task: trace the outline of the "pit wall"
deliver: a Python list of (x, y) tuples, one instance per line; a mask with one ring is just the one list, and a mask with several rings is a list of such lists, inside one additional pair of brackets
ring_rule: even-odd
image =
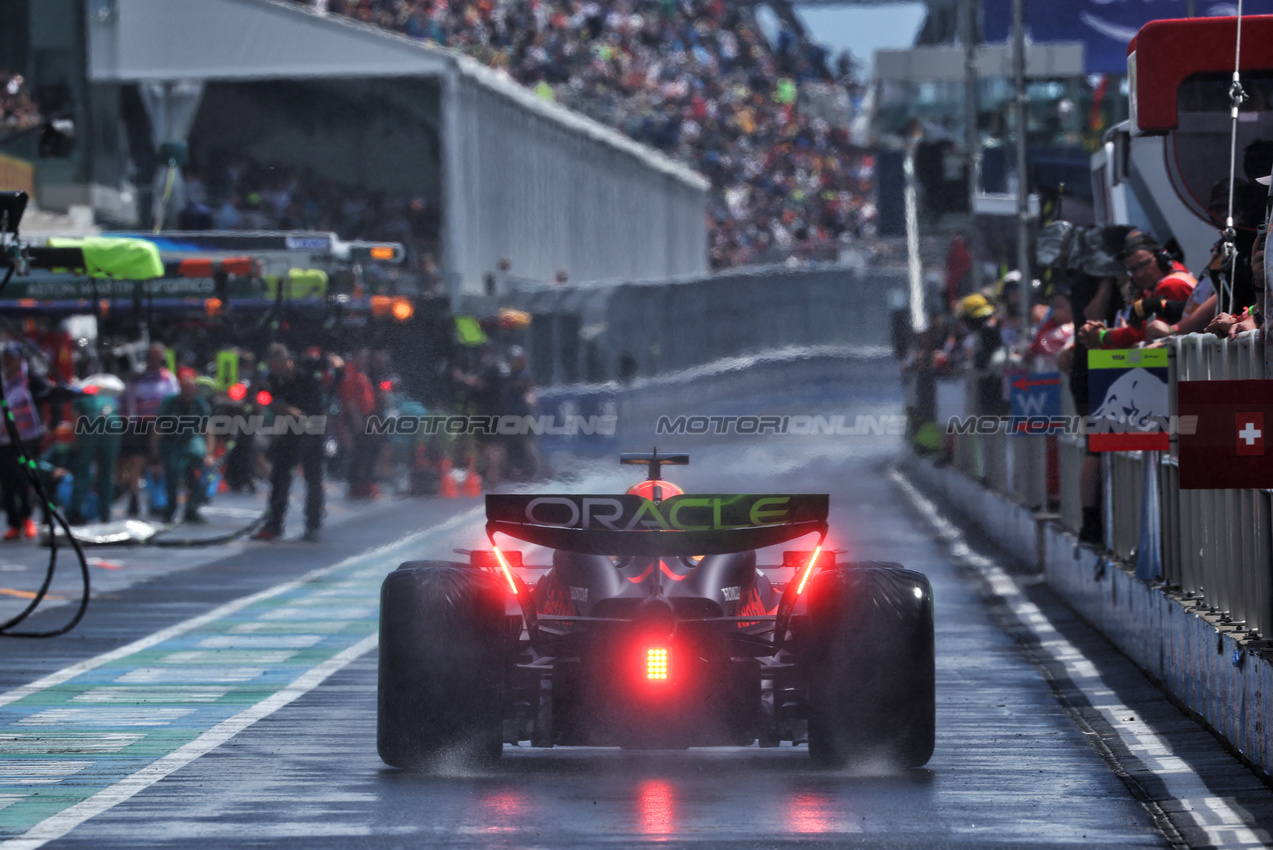
[(883, 347), (891, 345), (890, 292), (907, 287), (903, 269), (862, 269), (828, 266), (809, 269), (761, 268), (684, 279), (521, 289), (501, 303), (532, 314), (527, 341), (536, 384), (545, 387), (633, 380), (671, 374), (733, 358), (796, 347), (823, 346)]
[(1218, 614), (1200, 606), (1200, 601), (1162, 585), (1137, 579), (1133, 565), (1077, 544), (1076, 538), (1062, 527), (1058, 517), (1026, 508), (949, 466), (938, 466), (922, 458), (908, 457), (902, 469), (919, 488), (989, 538), (1009, 554), (1043, 573), (1049, 585), (1080, 615), (1219, 735), (1267, 779), (1273, 772), (1273, 654), (1262, 642), (1243, 641), (1244, 633), (1224, 624)]

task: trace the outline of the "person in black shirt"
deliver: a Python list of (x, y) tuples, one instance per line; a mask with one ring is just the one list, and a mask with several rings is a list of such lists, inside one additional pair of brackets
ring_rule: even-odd
[(318, 360), (297, 362), (283, 345), (276, 343), (269, 347), (267, 358), (269, 370), (264, 387), (271, 397), (269, 407), (274, 413), (276, 434), (268, 453), (271, 464), (271, 487), (268, 518), (265, 525), (252, 539), (271, 541), (282, 536), (294, 466), (300, 465), (306, 482), (305, 541), (317, 541), (324, 510), (323, 472), (325, 419), (327, 400), (322, 380), (323, 364)]

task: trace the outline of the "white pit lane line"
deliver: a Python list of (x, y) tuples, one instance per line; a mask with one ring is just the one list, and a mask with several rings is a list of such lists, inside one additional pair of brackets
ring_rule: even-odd
[(88, 799), (74, 805), (41, 822), (22, 836), (0, 844), (1, 850), (32, 850), (63, 836), (85, 821), (127, 800), (224, 743), (259, 720), (310, 692), (328, 678), (376, 646), (378, 635), (371, 635), (312, 669), (288, 686), (243, 712), (223, 722), (192, 741)]
[[(61, 837), (93, 817), (133, 797), (199, 757), (206, 754), (265, 717), (298, 699), (375, 647), (379, 636), (373, 633), (318, 664), (267, 697), (210, 728), (192, 740), (115, 783), (37, 823), (22, 834), (0, 843), (0, 850), (33, 850)], [(368, 562), (413, 546), (428, 537), (447, 534), (480, 523), (484, 507), (462, 512), (440, 525), (410, 535), (311, 572), (302, 577), (225, 604), (209, 612), (160, 631), (115, 650), (90, 658), (0, 695), (0, 707), (64, 683), (107, 664), (143, 652), (162, 643), (232, 615), (257, 602), (278, 597), (332, 573), (363, 562)], [(78, 763), (58, 762), (61, 767), (77, 767)], [(0, 799), (0, 809), (15, 801)], [(52, 775), (48, 782), (58, 781)]]
[(1205, 835), (1208, 845), (1227, 848), (1268, 848), (1261, 835), (1245, 826), (1243, 814), (1215, 795), (1187, 762), (1175, 755), (1170, 744), (1118, 699), (1083, 653), (1056, 630), (1043, 612), (1021, 592), (1015, 581), (993, 561), (970, 550), (961, 530), (945, 518), (938, 507), (921, 493), (898, 470), (890, 470), (890, 476), (911, 501), (915, 508), (934, 528), (939, 539), (949, 546), (952, 556), (977, 570), (997, 596), (1037, 638), (1040, 651), (1062, 666), (1071, 682), (1082, 692), (1131, 753), (1153, 772), (1171, 797)]

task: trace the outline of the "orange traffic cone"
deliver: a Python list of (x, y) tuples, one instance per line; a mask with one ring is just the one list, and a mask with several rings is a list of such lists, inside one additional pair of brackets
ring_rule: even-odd
[(459, 494), (459, 490), (455, 479), (451, 473), (451, 465), (448, 459), (444, 459), (439, 462), (439, 491), (438, 495), (443, 498), (453, 499), (457, 498)]
[(481, 477), (476, 473), (474, 460), (470, 458), (465, 479), (461, 487), (461, 495), (468, 497), (476, 497), (481, 494), (482, 484)]

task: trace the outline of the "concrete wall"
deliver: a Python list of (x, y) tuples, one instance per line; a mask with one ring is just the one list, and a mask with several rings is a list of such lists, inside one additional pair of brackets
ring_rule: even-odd
[(448, 131), (447, 180), (454, 180), (448, 202), (459, 214), (447, 231), (452, 243), (448, 272), (459, 276), (457, 294), (481, 293), (484, 276), (494, 271), (502, 258), (510, 260), (513, 275), (548, 282), (562, 269), (572, 281), (589, 282), (644, 278), (661, 279), (705, 273), (707, 266), (707, 181), (656, 153), (621, 137), (615, 132), (534, 97), (526, 90), (471, 62), (457, 59), (457, 71), (445, 110)]
[(540, 385), (604, 382), (621, 376), (623, 360), (630, 359), (633, 377), (647, 377), (694, 367), (727, 358), (800, 346), (831, 345), (885, 348), (891, 343), (887, 290), (906, 286), (904, 270), (870, 270), (860, 273), (850, 269), (831, 267), (800, 270), (769, 268), (663, 282), (635, 282), (602, 287), (558, 287), (519, 291), (510, 300), (512, 305), (533, 314), (529, 351)]
[(1039, 517), (949, 467), (938, 468), (925, 461), (913, 459), (906, 464), (906, 473), (918, 486), (1023, 561), (1042, 570), (1049, 584), (1072, 608), (1185, 705), (1216, 730), (1226, 741), (1265, 774), (1273, 773), (1273, 652), (1265, 645), (1239, 642), (1225, 625), (1185, 597), (1134, 577), (1134, 570), (1082, 546), (1055, 521)]

